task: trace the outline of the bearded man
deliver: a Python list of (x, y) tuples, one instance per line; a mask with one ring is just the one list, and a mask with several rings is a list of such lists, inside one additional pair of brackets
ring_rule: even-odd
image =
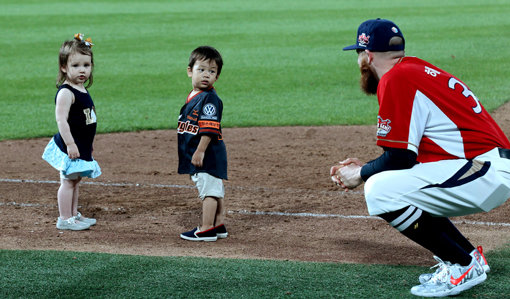
[(365, 182), (364, 192), (369, 214), (381, 217), (405, 236), (432, 252), (439, 264), (435, 273), (419, 275), (420, 284), (413, 287), (411, 293), (418, 296), (437, 297), (455, 295), (485, 281), (490, 268), (483, 254), (482, 246), (475, 248), (454, 226), (448, 217), (489, 211), (503, 204), (510, 196), (510, 142), (471, 90), (459, 79), (445, 71), (419, 58), (405, 56), (405, 39), (399, 27), (389, 20), (375, 19), (363, 22), (358, 29), (356, 43), (343, 50), (356, 50), (361, 74), (360, 87), (366, 94), (377, 95), (379, 107), (377, 131), (377, 143), (384, 151), (382, 155), (366, 164), (355, 158), (349, 158), (330, 168), (332, 179), (345, 190), (353, 189)]

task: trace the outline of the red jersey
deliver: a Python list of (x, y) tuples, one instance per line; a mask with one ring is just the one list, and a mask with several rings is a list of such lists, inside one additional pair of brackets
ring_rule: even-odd
[(377, 136), (377, 145), (384, 147), (408, 149), (417, 153), (419, 162), (429, 162), (448, 159), (456, 159), (460, 158), (471, 159), (496, 147), (510, 148), (510, 143), (505, 135), (469, 88), (459, 79), (427, 62), (415, 57), (404, 57), (395, 66), (382, 77), (379, 83), (377, 93), (380, 108), (378, 117)]

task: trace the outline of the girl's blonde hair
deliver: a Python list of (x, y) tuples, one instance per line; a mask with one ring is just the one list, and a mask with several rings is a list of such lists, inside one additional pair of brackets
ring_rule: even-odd
[(94, 66), (93, 53), (90, 45), (83, 41), (75, 38), (71, 40), (65, 41), (62, 45), (59, 52), (59, 71), (56, 82), (56, 87), (59, 88), (63, 83), (66, 79), (66, 74), (62, 71), (62, 67), (65, 67), (67, 64), (69, 56), (74, 53), (79, 53), (85, 55), (87, 55), (91, 57), (92, 70), (90, 76), (88, 80), (88, 85), (85, 87), (87, 88), (91, 86), (93, 82), (93, 68)]

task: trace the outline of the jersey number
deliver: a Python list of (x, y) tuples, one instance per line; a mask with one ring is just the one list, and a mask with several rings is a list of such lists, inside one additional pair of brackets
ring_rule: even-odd
[(458, 80), (452, 77), (449, 81), (448, 84), (449, 88), (455, 90), (455, 87), (458, 83), (463, 89), (462, 94), (467, 98), (472, 97), (475, 102), (476, 102), (476, 106), (472, 108), (475, 113), (481, 113), (482, 109), (479, 101), (472, 91), (467, 88), (467, 86)]
[(89, 108), (86, 109), (83, 110), (83, 111), (85, 115), (86, 119), (86, 125), (88, 125), (94, 123), (95, 123), (94, 117), (92, 116), (93, 110), (91, 114), (91, 109)]

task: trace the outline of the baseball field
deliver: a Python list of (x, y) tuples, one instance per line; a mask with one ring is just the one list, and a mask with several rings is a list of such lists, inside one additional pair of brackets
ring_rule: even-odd
[[(354, 43), (357, 26), (366, 19), (380, 17), (394, 20), (405, 34), (407, 55), (421, 57), (458, 76), (467, 84), (510, 137), (510, 84), (509, 1), (363, 1), (248, 1), (67, 1), (3, 0), (0, 4), (0, 294), (0, 298), (288, 298), (410, 298), (409, 288), (418, 283), (417, 277), (435, 264), (430, 253), (409, 241), (378, 218), (368, 216), (361, 187), (347, 193), (336, 188), (328, 178), (329, 166), (352, 155), (366, 161), (382, 153), (375, 144), (376, 100), (361, 93), (355, 54), (340, 51), (342, 47)], [(229, 162), (229, 180), (225, 182), (229, 238), (209, 243), (183, 241), (178, 234), (199, 224), (201, 205), (189, 177), (177, 174), (177, 116), (192, 83), (185, 73), (189, 54), (198, 45), (212, 45), (221, 51), (225, 64), (215, 87), (224, 104), (223, 124)], [(56, 230), (58, 173), (41, 159), (43, 149), (56, 130), (54, 103), (58, 50), (62, 42), (80, 32), (92, 38), (95, 64), (93, 85), (89, 90), (97, 108), (98, 124), (94, 155), (104, 174), (95, 180), (83, 180), (80, 191), (80, 212), (98, 219), (98, 224), (83, 233)], [(451, 218), (474, 245), (483, 245), (491, 270), (485, 283), (462, 294), (459, 298), (508, 298), (510, 293), (510, 202), (488, 213)]]

